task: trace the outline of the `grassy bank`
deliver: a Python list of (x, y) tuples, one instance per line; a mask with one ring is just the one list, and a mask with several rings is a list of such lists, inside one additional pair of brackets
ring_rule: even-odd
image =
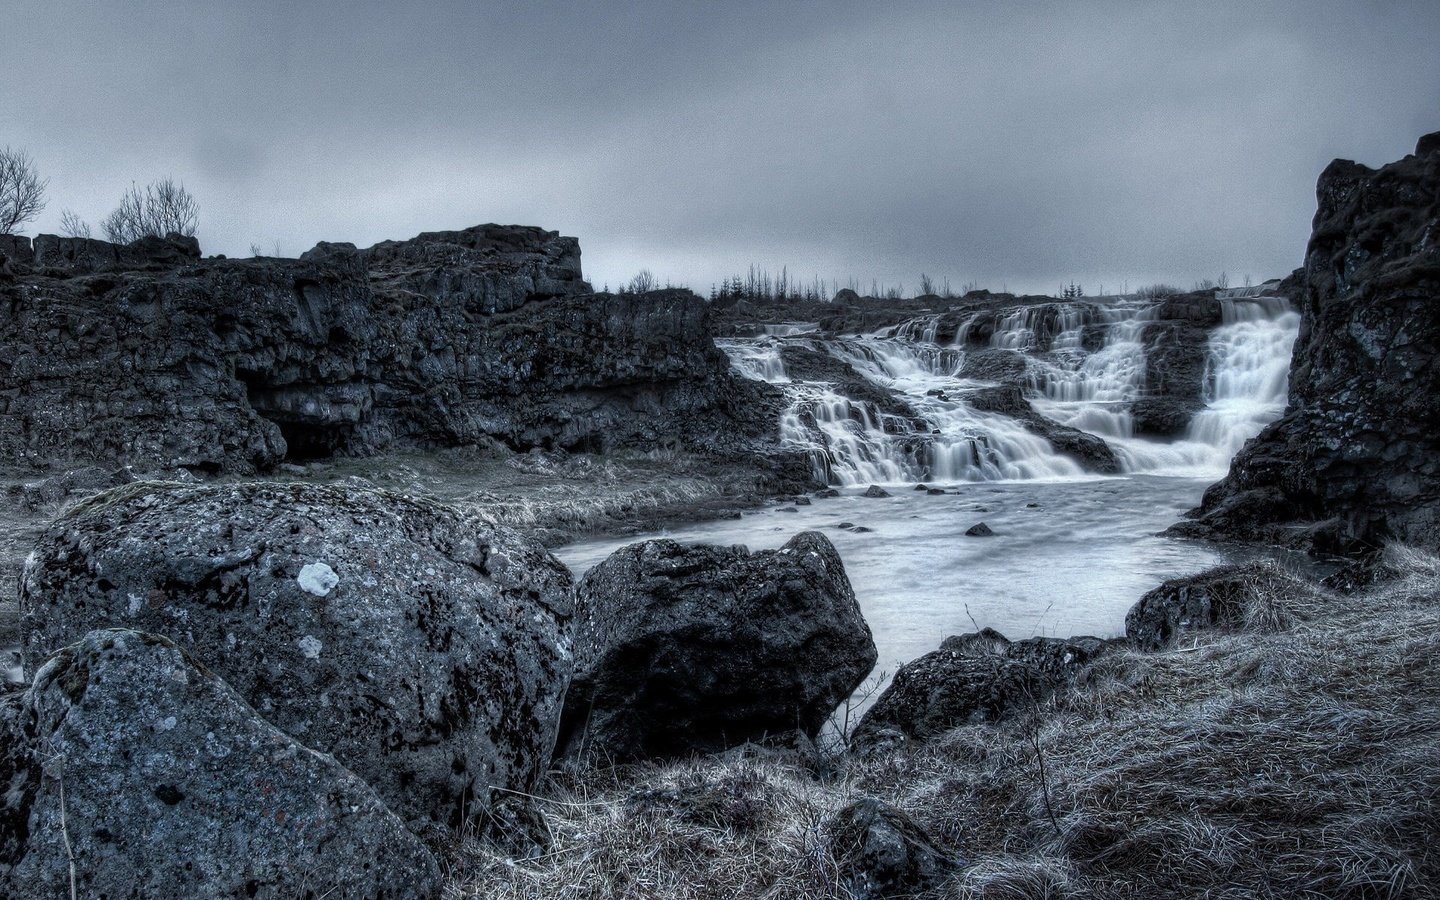
[(1157, 654), (1115, 653), (1097, 663), (1075, 688), (1002, 725), (963, 726), (926, 745), (846, 765), (822, 779), (799, 754), (710, 759), (553, 778), (542, 801), (555, 842), (548, 857), (510, 862), (471, 842), (456, 858), (448, 895), (512, 898), (625, 898), (846, 897), (821, 824), (836, 810), (859, 796), (880, 797), (909, 813), (937, 841), (962, 855), (967, 863), (935, 896), (963, 898), (1428, 897), (1440, 891), (1440, 641), (1440, 559), (1398, 549), (1390, 551), (1396, 579), (1349, 597), (1279, 579), (1256, 581), (1247, 632), (1186, 638), (1179, 649)]

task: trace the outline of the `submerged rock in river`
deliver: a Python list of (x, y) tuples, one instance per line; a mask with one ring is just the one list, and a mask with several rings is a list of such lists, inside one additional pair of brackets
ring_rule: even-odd
[(365, 780), (411, 825), (429, 833), (483, 817), (493, 789), (529, 791), (549, 759), (570, 665), (568, 627), (571, 581), (568, 571), (537, 544), (510, 530), (492, 526), (447, 507), (380, 492), (299, 484), (254, 483), (195, 487), (163, 483), (137, 483), (88, 500), (63, 515), (43, 533), (21, 579), (22, 629), (26, 667), (31, 672), (51, 653), (93, 629), (118, 625), (166, 635), (223, 678), (267, 720), (313, 749), (329, 753)]
[(265, 721), (232, 689), (165, 638), (122, 629), (96, 631), (57, 653), (6, 717), (10, 726), (0, 737), (0, 774), (9, 775), (0, 803), (0, 894), (15, 898), (96, 897), (137, 898), (345, 896), (350, 897), (431, 897), (439, 894), (440, 876), (436, 859), (367, 784), (327, 754), (315, 752)]
[(587, 574), (577, 588), (576, 676), (566, 699), (561, 752), (624, 759), (715, 751), (798, 729), (810, 736), (871, 671), (878, 654), (838, 555), (826, 537), (806, 531), (776, 551), (749, 552), (742, 547), (684, 546), (670, 540), (652, 540), (622, 548)]

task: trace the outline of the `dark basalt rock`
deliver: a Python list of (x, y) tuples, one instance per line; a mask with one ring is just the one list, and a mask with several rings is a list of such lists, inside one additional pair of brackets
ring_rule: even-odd
[(894, 807), (872, 798), (862, 798), (839, 810), (823, 827), (829, 841), (829, 850), (852, 897), (858, 900), (912, 896), (937, 888), (964, 863), (957, 855), (944, 851), (908, 816)]
[(878, 486), (871, 484), (861, 496), (874, 499), (884, 498), (888, 498), (892, 496), (890, 492)]
[[(1135, 433), (1142, 436), (1173, 438), (1182, 436), (1196, 413), (1205, 408), (1204, 395), (1206, 384), (1209, 329), (1221, 323), (1220, 304), (1210, 292), (1169, 298), (1161, 305), (1159, 313), (1164, 319), (1149, 324), (1143, 329), (1142, 338), (1146, 345), (1146, 375), (1144, 395), (1132, 404), (1131, 410)], [(1193, 317), (1185, 316), (1189, 310)]]
[(1362, 551), (1392, 539), (1440, 549), (1440, 367), (1434, 363), (1440, 355), (1440, 240), (1440, 137), (1422, 138), (1416, 154), (1376, 170), (1338, 159), (1319, 177), (1317, 211), (1303, 269), (1294, 278), (1302, 320), (1290, 374), (1289, 411), (1237, 455), (1226, 478), (1208, 490), (1194, 520), (1171, 529), (1177, 534), (1282, 543), (1320, 550)]
[(577, 241), (542, 229), (490, 225), (360, 249), (324, 243), (298, 259), (201, 260), (192, 241), (148, 239), (128, 246), (40, 236), (19, 276), (0, 286), (0, 407), (0, 456), (17, 463), (130, 463), (142, 467), (244, 472), (335, 454), (362, 455), (393, 447), (459, 446), (495, 437), (517, 449), (538, 447), (580, 450), (677, 444), (716, 453), (746, 453), (756, 441), (774, 442), (781, 394), (771, 386), (738, 380), (711, 338), (707, 304), (687, 291), (597, 296), (581, 278)]
[(860, 684), (876, 662), (876, 649), (835, 549), (824, 536), (806, 531), (776, 551), (748, 552), (742, 547), (684, 546), (669, 540), (652, 540), (622, 548), (587, 574), (577, 587), (575, 675), (566, 699), (561, 744), (563, 753), (620, 760), (717, 751), (797, 730), (813, 737), (829, 714)]
[(996, 721), (1014, 711), (1030, 708), (1058, 688), (1074, 681), (1095, 658), (1108, 651), (1111, 643), (1091, 636), (1067, 639), (1035, 638), (1011, 642), (993, 628), (945, 639), (940, 648), (900, 667), (891, 683), (860, 720), (852, 739), (852, 746), (862, 754), (893, 745), (896, 739), (927, 740), (961, 724)]
[(966, 530), (965, 535), (972, 537), (987, 537), (995, 535), (993, 531), (985, 522), (981, 522), (972, 526)]
[(441, 505), (365, 489), (253, 483), (199, 486), (140, 482), (86, 500), (63, 515), (42, 534), (23, 574), (20, 595), (25, 668), (33, 673), (48, 655), (95, 628), (120, 625), (166, 635), (230, 685), (268, 721), (313, 749), (330, 754), (366, 781), (410, 826), (432, 837), (484, 815), (494, 790), (530, 791), (549, 760), (569, 671), (570, 575), (537, 543)]
[(0, 729), (0, 773), (9, 775), (0, 803), (0, 893), (13, 898), (97, 897), (142, 898), (334, 896), (412, 898), (439, 896), (440, 874), (436, 858), (383, 803), (372, 788), (326, 753), (315, 752), (264, 720), (229, 686), (165, 638), (118, 628), (92, 632), (48, 661), (20, 701), (6, 700), (8, 728)]
[(1126, 640), (1133, 646), (1146, 652), (1167, 649), (1181, 635), (1188, 632), (1218, 628), (1241, 628), (1257, 611), (1256, 604), (1274, 602), (1273, 597), (1282, 596), (1292, 601), (1314, 594), (1314, 587), (1266, 563), (1252, 562), (1216, 568), (1196, 575), (1169, 580), (1145, 594), (1127, 613), (1125, 623)]

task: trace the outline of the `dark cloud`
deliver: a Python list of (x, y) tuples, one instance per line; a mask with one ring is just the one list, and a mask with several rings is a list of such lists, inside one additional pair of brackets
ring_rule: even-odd
[(642, 266), (698, 289), (753, 262), (798, 273), (914, 284), (920, 274), (1042, 291), (1073, 278), (1089, 284), (1278, 275), (1299, 263), (1313, 208), (1314, 177), (1337, 154), (1377, 164), (1408, 152), (1419, 133), (1440, 128), (1440, 5), (1431, 0), (1282, 2), (768, 3), (456, 3), (31, 3), (7, 13), (0, 46), (9, 73), (0, 83), (0, 142), (26, 146), (51, 178), (52, 204), (38, 227), (52, 230), (65, 207), (98, 219), (132, 180), (179, 176), (202, 201), (202, 243), (213, 252), (242, 253), (252, 242), (296, 253), (320, 239), (364, 242), (492, 220), (541, 224), (580, 236), (592, 280), (615, 283)]

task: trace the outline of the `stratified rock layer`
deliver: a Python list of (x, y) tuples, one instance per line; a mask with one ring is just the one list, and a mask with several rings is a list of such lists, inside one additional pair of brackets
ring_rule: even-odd
[(622, 548), (586, 575), (577, 588), (575, 677), (565, 704), (563, 750), (617, 759), (709, 752), (799, 730), (811, 736), (872, 669), (878, 654), (834, 545), (818, 533), (804, 532), (777, 550), (749, 553), (744, 547), (686, 546), (667, 540), (647, 541)]
[(264, 720), (231, 688), (162, 637), (119, 629), (94, 632), (54, 656), (10, 714), (0, 741), (0, 766), (11, 770), (0, 803), (0, 894), (11, 898), (106, 897), (115, 900), (165, 900), (196, 897), (290, 898), (308, 896), (403, 898), (438, 896), (440, 880), (436, 859), (365, 783), (326, 754), (313, 752)]
[(423, 834), (483, 817), (493, 789), (528, 791), (549, 760), (570, 665), (569, 624), (571, 578), (562, 565), (531, 540), (442, 506), (380, 492), (305, 485), (256, 483), (194, 487), (165, 483), (135, 483), (88, 500), (61, 517), (41, 535), (20, 585), (25, 665), (33, 673), (48, 655), (94, 629), (119, 625), (165, 635), (223, 678), (267, 720), (309, 747), (329, 753), (369, 783), (396, 812)]
[(1179, 534), (1285, 543), (1325, 550), (1362, 550), (1392, 539), (1440, 549), (1440, 312), (1440, 134), (1422, 138), (1415, 154), (1376, 170), (1345, 160), (1334, 161), (1319, 178), (1317, 211), (1300, 281), (1301, 332), (1293, 353), (1288, 412), (1236, 456), (1228, 477), (1208, 490), (1195, 520), (1172, 529)]
[(0, 285), (0, 459), (41, 464), (98, 461), (243, 472), (331, 454), (362, 455), (397, 446), (454, 446), (493, 436), (519, 449), (689, 446), (724, 451), (774, 431), (777, 412), (765, 407), (766, 386), (740, 382), (710, 337), (707, 303), (685, 290), (637, 295), (593, 294), (581, 275), (577, 240), (535, 228), (487, 225), (357, 249), (347, 244), (321, 244), (300, 259), (202, 260), (193, 240), (151, 238), (126, 246), (49, 236), (0, 244), (11, 273)]

